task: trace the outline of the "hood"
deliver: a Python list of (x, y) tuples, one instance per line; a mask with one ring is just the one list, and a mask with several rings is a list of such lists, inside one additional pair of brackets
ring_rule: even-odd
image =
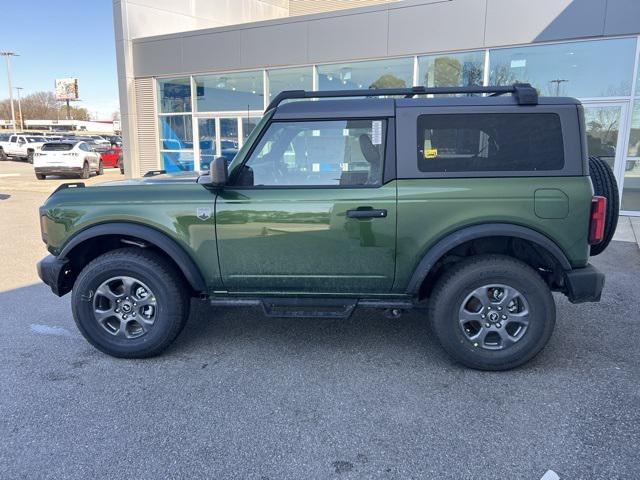
[(196, 172), (191, 171), (192, 172), (165, 173), (152, 176), (125, 180), (119, 180), (96, 184), (96, 186), (106, 187), (113, 186), (126, 186), (141, 185), (164, 184), (173, 184), (178, 183), (182, 184), (189, 183), (196, 183), (200, 175)]

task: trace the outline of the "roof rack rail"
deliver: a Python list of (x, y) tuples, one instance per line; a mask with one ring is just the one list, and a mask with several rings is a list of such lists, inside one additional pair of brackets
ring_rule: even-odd
[(538, 105), (538, 95), (537, 90), (527, 83), (516, 83), (510, 86), (482, 86), (460, 87), (425, 87), (419, 86), (408, 88), (394, 88), (351, 90), (319, 91), (291, 90), (280, 92), (268, 105), (267, 110), (275, 108), (285, 100), (296, 99), (339, 98), (347, 97), (402, 96), (409, 98), (419, 95), (430, 94), (434, 95), (449, 94), (477, 94), (484, 93), (493, 96), (497, 96), (508, 93), (513, 94), (519, 105)]

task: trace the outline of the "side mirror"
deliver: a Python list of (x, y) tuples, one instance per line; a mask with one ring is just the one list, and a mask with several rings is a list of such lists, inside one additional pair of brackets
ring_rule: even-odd
[(210, 165), (210, 171), (211, 185), (215, 187), (221, 187), (227, 184), (228, 178), (228, 168), (226, 158), (219, 156), (212, 161)]

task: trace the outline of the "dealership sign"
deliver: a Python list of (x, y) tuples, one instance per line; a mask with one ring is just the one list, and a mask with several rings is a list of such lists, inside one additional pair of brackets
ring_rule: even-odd
[(65, 78), (61, 79), (55, 79), (55, 89), (56, 99), (60, 101), (73, 100), (78, 100), (79, 96), (78, 87), (78, 78)]

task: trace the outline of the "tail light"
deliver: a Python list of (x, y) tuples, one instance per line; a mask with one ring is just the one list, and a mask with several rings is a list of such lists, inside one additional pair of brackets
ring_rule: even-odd
[(600, 196), (593, 196), (592, 198), (590, 222), (589, 237), (589, 243), (593, 245), (599, 243), (603, 240), (605, 227), (606, 215), (606, 209), (607, 201), (606, 197)]

